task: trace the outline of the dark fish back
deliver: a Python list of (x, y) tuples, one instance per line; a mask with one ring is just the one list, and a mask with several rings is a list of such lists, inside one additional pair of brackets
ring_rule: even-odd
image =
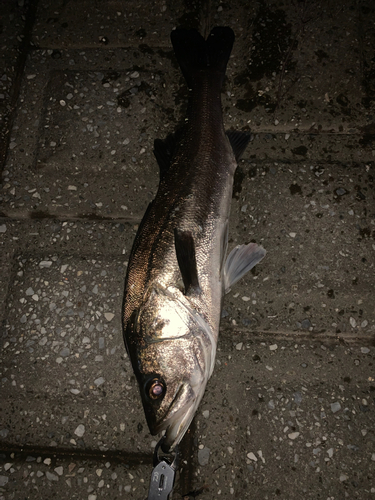
[(177, 59), (191, 92), (190, 91), (186, 124), (183, 130), (163, 141), (157, 140), (154, 145), (155, 155), (160, 167), (160, 184), (155, 200), (151, 203), (140, 225), (130, 256), (125, 287), (123, 314), (125, 344), (141, 341), (132, 330), (130, 318), (141, 305), (150, 282), (168, 266), (175, 265), (177, 275), (179, 271), (174, 248), (174, 231), (180, 224), (183, 219), (195, 221), (203, 224), (210, 214), (220, 211), (224, 191), (230, 189), (235, 166), (235, 161), (231, 146), (225, 134), (223, 125), (220, 93), (226, 68), (234, 41), (234, 33), (230, 28), (220, 27), (213, 29), (206, 41), (196, 30), (175, 29), (171, 34), (171, 39)]

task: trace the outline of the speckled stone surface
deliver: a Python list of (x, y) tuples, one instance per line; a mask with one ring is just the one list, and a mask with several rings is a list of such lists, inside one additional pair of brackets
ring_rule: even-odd
[(134, 375), (123, 344), (121, 328), (121, 304), (128, 257), (141, 218), (155, 194), (160, 177), (152, 151), (154, 139), (167, 137), (183, 121), (188, 93), (170, 45), (169, 32), (176, 26), (194, 27), (207, 34), (214, 25), (230, 25), (237, 35), (222, 94), (225, 127), (251, 131), (251, 141), (235, 174), (228, 246), (256, 240), (268, 250), (265, 260), (231, 289), (225, 298), (215, 371), (183, 445), (174, 498), (249, 498), (297, 500), (375, 499), (374, 376), (375, 313), (374, 308), (375, 207), (374, 192), (375, 126), (374, 6), (371, 0), (337, 1), (191, 2), (157, 0), (149, 2), (4, 1), (0, 33), (2, 70), (0, 74), (0, 155), (2, 179), (0, 190), (0, 500), (67, 498), (98, 500), (102, 498), (146, 499), (152, 467), (152, 453), (159, 437), (149, 435)]
[(146, 497), (148, 490), (148, 483), (147, 479), (149, 466), (141, 466), (136, 468), (125, 463), (120, 464), (102, 460), (78, 460), (74, 457), (63, 460), (50, 456), (29, 455), (23, 458), (15, 457), (8, 457), (3, 465), (3, 469), (0, 478), (0, 486), (8, 499), (8, 493), (10, 498), (24, 498), (26, 490), (28, 498), (33, 499), (58, 497), (64, 499), (79, 499), (96, 500), (102, 497), (107, 498), (122, 498), (137, 499)]
[(331, 498), (371, 498), (374, 488), (375, 457), (373, 452), (374, 354), (369, 348), (315, 345), (308, 343), (295, 344), (282, 341), (274, 343), (249, 341), (231, 345), (227, 337), (222, 341), (214, 372), (197, 417), (198, 448), (201, 453), (207, 450), (205, 460), (201, 462), (198, 451), (197, 490), (205, 484), (210, 498), (254, 498), (254, 491), (259, 491), (262, 498)]

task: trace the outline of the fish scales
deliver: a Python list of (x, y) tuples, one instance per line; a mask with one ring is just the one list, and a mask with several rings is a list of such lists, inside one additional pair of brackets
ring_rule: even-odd
[[(206, 257), (217, 242), (223, 229), (216, 221), (225, 221), (228, 217), (232, 190), (233, 176), (236, 165), (233, 153), (223, 128), (219, 89), (216, 89), (217, 95), (215, 100), (206, 87), (203, 92), (197, 92), (192, 98), (192, 102), (189, 108), (186, 132), (176, 156), (160, 186), (156, 198), (152, 203), (138, 233), (129, 266), (129, 293), (125, 306), (125, 322), (133, 309), (133, 300), (137, 305), (142, 298), (144, 289), (152, 278), (162, 280), (165, 286), (172, 285), (179, 279), (179, 270), (174, 250), (174, 237), (173, 232), (175, 227), (183, 227), (192, 231), (196, 242), (198, 260), (204, 275), (210, 272), (207, 266), (219, 270), (215, 259), (208, 260)], [(211, 284), (202, 278), (202, 290)], [(205, 103), (205, 107), (200, 107), (198, 103)]]
[(190, 89), (185, 129), (164, 141), (155, 141), (155, 154), (160, 167), (160, 183), (155, 199), (151, 202), (138, 229), (129, 260), (124, 296), (123, 315), (124, 340), (139, 386), (146, 417), (151, 433), (155, 434), (166, 428), (164, 449), (173, 448), (181, 439), (188, 428), (204, 392), (208, 380), (213, 370), (223, 297), (225, 290), (265, 256), (264, 249), (254, 244), (240, 246), (233, 250), (224, 265), (227, 242), (228, 222), (234, 174), (238, 159), (249, 139), (248, 135), (240, 132), (226, 134), (223, 125), (221, 102), (221, 88), (234, 39), (231, 28), (214, 28), (206, 41), (196, 31), (179, 29), (171, 33), (172, 43), (179, 63)]

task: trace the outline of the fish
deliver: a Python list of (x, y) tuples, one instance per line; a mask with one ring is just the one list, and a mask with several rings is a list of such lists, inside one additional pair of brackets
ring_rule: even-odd
[(214, 369), (223, 298), (226, 292), (265, 256), (266, 250), (255, 243), (237, 245), (226, 258), (228, 242), (229, 218), (234, 176), (237, 164), (249, 141), (249, 132), (234, 131), (224, 132), (221, 93), (227, 65), (234, 41), (234, 32), (230, 27), (214, 27), (206, 39), (196, 30), (177, 28), (170, 33), (174, 52), (189, 89), (187, 115), (182, 129), (162, 140), (154, 140), (154, 152), (160, 171), (160, 181), (155, 198), (149, 205), (139, 226), (130, 254), (125, 282), (122, 317), (125, 346), (138, 384), (147, 424), (152, 435), (165, 431), (162, 446), (164, 452), (174, 450), (188, 429), (203, 396), (208, 381)]

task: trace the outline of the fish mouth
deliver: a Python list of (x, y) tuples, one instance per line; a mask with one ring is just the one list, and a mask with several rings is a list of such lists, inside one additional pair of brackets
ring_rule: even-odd
[(180, 442), (188, 428), (194, 416), (199, 400), (192, 389), (188, 384), (182, 384), (179, 388), (167, 411), (159, 422), (152, 426), (152, 434), (156, 434), (166, 429), (162, 445), (162, 452), (169, 452)]

